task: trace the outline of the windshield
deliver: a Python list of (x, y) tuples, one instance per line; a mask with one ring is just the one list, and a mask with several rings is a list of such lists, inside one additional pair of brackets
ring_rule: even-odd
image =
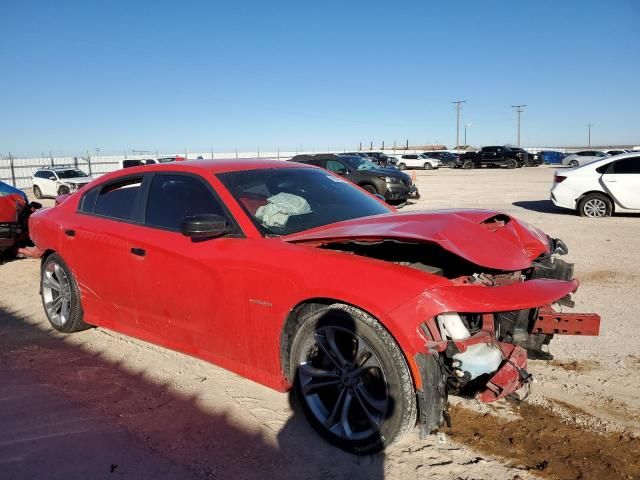
[(393, 210), (345, 180), (324, 170), (313, 168), (275, 168), (222, 173), (218, 177), (263, 235), (268, 236), (286, 235), (346, 220), (393, 212)]
[(370, 161), (364, 158), (358, 157), (341, 157), (344, 161), (346, 163), (352, 168), (359, 171), (366, 170), (378, 169), (379, 166)]
[(64, 170), (56, 170), (56, 174), (57, 174), (59, 178), (66, 179), (75, 178), (88, 177), (85, 173), (78, 169), (68, 169)]

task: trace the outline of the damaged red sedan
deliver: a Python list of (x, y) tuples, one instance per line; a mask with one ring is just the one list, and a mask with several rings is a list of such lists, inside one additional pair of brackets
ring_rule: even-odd
[(430, 433), (447, 421), (447, 393), (474, 395), (482, 402), (491, 402), (516, 392), (528, 382), (527, 356), (549, 356), (544, 347), (554, 334), (598, 335), (598, 315), (557, 313), (551, 305), (573, 306), (569, 295), (579, 287), (572, 277), (572, 266), (556, 257), (566, 252), (565, 244), (507, 215), (482, 209), (400, 213), (354, 185), (323, 169), (289, 162), (259, 161), (194, 161), (132, 168), (103, 176), (63, 200), (56, 207), (35, 213), (30, 220), (32, 236), (42, 256), (41, 293), (46, 314), (53, 328), (67, 333), (98, 325), (202, 358), (282, 392), (292, 388), (310, 422), (325, 439), (350, 452), (370, 454), (397, 440), (419, 424), (422, 433)]

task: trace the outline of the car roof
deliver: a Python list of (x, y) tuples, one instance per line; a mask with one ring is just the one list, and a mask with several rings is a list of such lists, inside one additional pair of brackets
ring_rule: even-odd
[(217, 159), (215, 160), (190, 160), (178, 162), (162, 163), (151, 165), (137, 166), (115, 171), (100, 177), (100, 180), (114, 178), (139, 173), (148, 173), (156, 171), (171, 172), (186, 172), (204, 174), (211, 173), (216, 174), (221, 173), (262, 169), (291, 168), (315, 168), (315, 167), (295, 162), (289, 162), (282, 160), (256, 159)]

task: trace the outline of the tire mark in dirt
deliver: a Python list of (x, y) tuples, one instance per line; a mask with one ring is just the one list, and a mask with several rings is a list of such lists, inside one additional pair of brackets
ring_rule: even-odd
[(506, 459), (509, 463), (546, 478), (563, 479), (594, 479), (613, 478), (640, 479), (640, 438), (633, 438), (626, 434), (614, 433), (598, 434), (564, 422), (558, 415), (540, 406), (523, 403), (515, 407), (518, 418), (512, 419), (497, 417), (488, 413), (479, 413), (460, 406), (452, 406), (451, 411), (453, 426), (449, 433), (453, 439), (466, 444), (481, 452)]

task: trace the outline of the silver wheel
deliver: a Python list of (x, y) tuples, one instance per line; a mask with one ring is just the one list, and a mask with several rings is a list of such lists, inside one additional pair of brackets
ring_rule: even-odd
[(573, 160), (569, 162), (568, 166), (572, 168), (578, 167), (579, 165), (578, 161), (574, 160)]
[(63, 268), (57, 262), (49, 262), (45, 267), (43, 271), (42, 286), (42, 294), (46, 313), (52, 324), (61, 327), (65, 325), (68, 321), (71, 308), (71, 284), (69, 279)]
[(583, 210), (586, 217), (603, 217), (607, 215), (607, 205), (602, 199), (598, 198), (593, 198), (586, 201), (583, 206)]
[(305, 402), (318, 422), (339, 438), (350, 441), (364, 439), (378, 432), (387, 417), (389, 406), (389, 394), (387, 378), (380, 361), (367, 341), (359, 335), (348, 329), (336, 326), (325, 326), (311, 332), (304, 341), (297, 360), (299, 385)]

